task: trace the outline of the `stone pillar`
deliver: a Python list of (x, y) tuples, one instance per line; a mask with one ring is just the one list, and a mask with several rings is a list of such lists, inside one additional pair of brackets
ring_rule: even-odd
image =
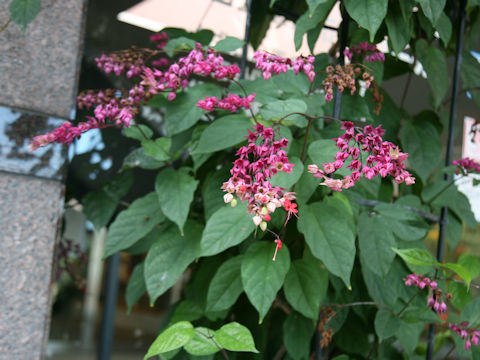
[[(54, 251), (63, 209), (66, 149), (59, 145), (42, 148), (32, 153), (28, 150), (29, 139), (52, 129), (74, 116), (75, 103), (82, 46), (86, 0), (42, 0), (42, 10), (24, 32), (12, 21), (0, 34), (0, 131), (0, 359), (44, 359), (48, 336), (51, 306), (52, 273), (54, 262)], [(9, 17), (8, 7), (12, 0), (0, 0), (0, 25), (7, 24)]]

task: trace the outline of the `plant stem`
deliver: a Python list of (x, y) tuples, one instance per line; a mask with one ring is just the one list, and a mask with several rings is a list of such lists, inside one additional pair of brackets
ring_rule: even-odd
[(377, 337), (376, 336), (375, 341), (369, 352), (367, 356), (367, 360), (369, 360), (378, 347), (379, 346), (379, 342)]
[[(232, 79), (231, 80), (231, 81), (240, 87), (243, 92), (246, 98), (249, 95), (246, 90), (241, 83), (236, 80)], [(257, 124), (258, 122), (250, 106), (249, 110), (252, 117)]]
[(0, 27), (0, 32), (3, 32), (5, 30), (12, 20), (10, 17), (9, 19), (5, 24)]
[(207, 335), (201, 332), (202, 331), (195, 330), (197, 333), (211, 340), (220, 350), (223, 356), (226, 360), (229, 360), (228, 354), (227, 353), (223, 347), (222, 347), (215, 341), (214, 336), (210, 335)]
[(444, 360), (447, 360), (450, 355), (452, 354), (456, 347), (456, 345), (454, 344), (446, 355), (445, 354)]
[(274, 360), (281, 360), (283, 357), (286, 351), (286, 349), (284, 345), (282, 345), (277, 352), (274, 358)]
[(301, 163), (305, 162), (305, 155), (306, 145), (308, 140), (309, 132), (313, 119), (309, 117), (308, 120), (308, 125), (307, 125), (304, 137), (300, 159), (303, 162)]
[(422, 289), (421, 289), (415, 293), (409, 300), (405, 305), (396, 315), (398, 317), (404, 312), (415, 298), (417, 296), (422, 292)]

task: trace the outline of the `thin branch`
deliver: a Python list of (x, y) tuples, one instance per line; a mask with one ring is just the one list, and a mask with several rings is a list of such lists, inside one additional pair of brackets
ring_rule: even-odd
[(3, 32), (5, 30), (12, 20), (10, 17), (9, 19), (4, 25), (0, 27), (0, 32)]
[(289, 308), (287, 304), (286, 304), (281, 300), (277, 298), (272, 306), (280, 308), (286, 315), (290, 314), (292, 310)]
[(201, 335), (212, 341), (220, 350), (223, 356), (226, 360), (229, 360), (228, 354), (227, 354), (226, 350), (222, 347), (215, 341), (214, 336), (213, 336), (209, 334), (207, 335), (203, 333), (202, 332), (195, 329), (195, 333), (196, 332)]
[(383, 308), (387, 310), (394, 315), (396, 314), (386, 305), (381, 303), (365, 301), (363, 302), (355, 302), (344, 304), (328, 304), (331, 306), (342, 308), (357, 306), (375, 306)]
[(274, 360), (281, 360), (285, 354), (286, 350), (285, 346), (283, 345), (282, 345), (277, 352), (274, 358)]
[(413, 295), (405, 305), (396, 315), (398, 317), (406, 310), (411, 303), (416, 297), (417, 296), (422, 292), (422, 289), (420, 289)]
[(456, 347), (456, 345), (454, 344), (449, 351), (444, 357), (444, 358), (442, 359), (447, 360), (450, 355), (452, 354)]
[[(400, 104), (400, 109), (403, 109), (406, 98), (411, 81), (412, 76), (413, 72), (413, 69), (409, 72), (407, 80), (402, 96)], [(413, 63), (414, 65), (415, 63), (415, 59)]]
[(378, 347), (379, 346), (379, 342), (377, 337), (376, 336), (375, 341), (369, 352), (367, 356), (367, 360), (369, 360)]

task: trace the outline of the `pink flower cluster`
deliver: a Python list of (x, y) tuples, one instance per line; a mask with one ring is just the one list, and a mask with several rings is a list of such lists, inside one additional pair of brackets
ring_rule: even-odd
[[(391, 143), (383, 140), (382, 137), (385, 131), (379, 125), (376, 129), (369, 125), (365, 126), (363, 129), (354, 127), (353, 122), (343, 122), (342, 128), (346, 133), (337, 138), (333, 139), (340, 151), (336, 153), (334, 162), (324, 163), (322, 170), (316, 165), (308, 165), (309, 172), (318, 178), (325, 179), (321, 185), (326, 186), (335, 191), (340, 191), (352, 187), (360, 178), (362, 174), (366, 179), (371, 179), (375, 176), (385, 177), (389, 175), (393, 176), (397, 185), (404, 182), (408, 185), (414, 184), (415, 180), (410, 173), (404, 170), (405, 165), (404, 162), (409, 154), (402, 153), (398, 147)], [(344, 166), (346, 161), (350, 157), (352, 162), (346, 167), (352, 171), (351, 175), (347, 175), (342, 179), (335, 179), (330, 176)], [(361, 155), (362, 151), (368, 154), (363, 165)], [(349, 145), (353, 142), (352, 146)]]
[(127, 70), (126, 74), (127, 78), (132, 78), (132, 77), (140, 75), (144, 66), (144, 62), (143, 59), (139, 58), (123, 61), (119, 61), (118, 57), (102, 54), (100, 58), (95, 58), (95, 62), (98, 68), (102, 70), (107, 74), (113, 73), (118, 76), (123, 74)]
[[(413, 273), (408, 275), (403, 279), (406, 286), (412, 286), (412, 285), (421, 289), (428, 288), (432, 290), (431, 296), (427, 299), (427, 306), (432, 309), (437, 313), (441, 314), (447, 312), (447, 306), (444, 300), (444, 296), (442, 290), (438, 288), (438, 284), (433, 280), (427, 277)], [(451, 294), (447, 294), (447, 298), (451, 298)]]
[(159, 43), (155, 46), (159, 49), (163, 49), (167, 44), (169, 40), (168, 36), (166, 32), (158, 32), (160, 33), (156, 33), (150, 36), (150, 40), (153, 42)]
[(384, 62), (385, 60), (385, 56), (382, 52), (378, 50), (375, 44), (371, 44), (368, 42), (362, 42), (356, 45), (351, 46), (351, 47), (344, 50), (344, 55), (351, 61), (354, 54), (360, 55), (361, 56), (365, 56), (365, 62), (375, 62), (379, 61)]
[(452, 162), (452, 165), (460, 167), (465, 173), (470, 172), (479, 172), (480, 174), (480, 164), (469, 158), (462, 158)]
[(256, 59), (256, 68), (262, 70), (264, 79), (267, 80), (274, 74), (286, 73), (289, 68), (292, 68), (296, 75), (303, 71), (312, 83), (315, 76), (314, 66), (313, 63), (315, 59), (312, 55), (306, 58), (301, 56), (294, 60), (263, 52), (256, 51), (254, 54), (254, 59)]
[(469, 322), (465, 321), (465, 322), (460, 323), (460, 325), (453, 324), (449, 324), (450, 329), (453, 331), (463, 339), (465, 340), (465, 349), (469, 351), (472, 345), (477, 346), (480, 342), (480, 330), (475, 329), (471, 328), (467, 328)]
[(238, 157), (230, 171), (231, 175), (228, 181), (223, 183), (221, 188), (227, 193), (223, 196), (225, 202), (235, 206), (237, 202), (235, 195), (242, 201), (247, 201), (248, 213), (252, 214), (254, 224), (265, 231), (268, 223), (271, 219), (271, 214), (279, 207), (283, 206), (288, 213), (296, 214), (295, 204), (290, 201), (295, 199), (294, 193), (284, 191), (282, 187), (274, 187), (268, 179), (279, 172), (291, 172), (294, 165), (290, 163), (284, 149), (288, 146), (288, 139), (274, 140), (274, 132), (272, 128), (266, 128), (258, 123), (254, 128), (254, 132), (248, 131), (248, 145), (240, 148), (236, 153)]
[(198, 100), (197, 106), (207, 111), (213, 111), (217, 108), (227, 110), (233, 112), (240, 108), (250, 109), (250, 104), (254, 101), (256, 93), (254, 93), (246, 97), (241, 97), (237, 95), (230, 93), (228, 97), (220, 99), (213, 97), (208, 97), (204, 96), (205, 100)]
[(225, 79), (223, 78), (233, 79), (240, 71), (237, 65), (233, 64), (228, 66), (223, 64), (224, 59), (212, 49), (205, 51), (202, 49), (201, 44), (197, 43), (195, 48), (187, 56), (181, 57), (178, 61), (171, 65), (167, 71), (163, 72), (156, 69), (145, 68), (142, 75), (142, 81), (140, 84), (148, 88), (149, 93), (154, 94), (164, 91), (171, 91), (168, 97), (169, 102), (176, 97), (175, 91), (188, 86), (188, 80), (193, 73), (205, 76), (213, 75), (215, 79)]
[(79, 138), (81, 134), (91, 129), (98, 128), (105, 128), (113, 125), (99, 123), (96, 119), (91, 117), (87, 117), (88, 121), (79, 123), (77, 126), (73, 126), (71, 122), (66, 121), (56, 129), (49, 133), (37, 136), (32, 139), (30, 145), (30, 151), (33, 151), (40, 147), (53, 143), (70, 144), (75, 138)]

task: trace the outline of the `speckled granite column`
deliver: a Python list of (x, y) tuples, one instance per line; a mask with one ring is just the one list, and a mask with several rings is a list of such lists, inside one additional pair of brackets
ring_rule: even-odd
[[(24, 33), (12, 21), (0, 34), (0, 106), (0, 153), (0, 360), (44, 359), (49, 330), (54, 251), (63, 209), (66, 149), (59, 145), (51, 145), (31, 153), (28, 148), (29, 139), (53, 129), (64, 121), (73, 117), (82, 47), (86, 0), (42, 0), (42, 10)], [(6, 24), (9, 18), (8, 7), (12, 0), (0, 0), (0, 24)]]
[(50, 319), (50, 296), (52, 264), (57, 226), (63, 207), (63, 188), (58, 181), (0, 172), (0, 257), (0, 359), (41, 359), (44, 354)]

